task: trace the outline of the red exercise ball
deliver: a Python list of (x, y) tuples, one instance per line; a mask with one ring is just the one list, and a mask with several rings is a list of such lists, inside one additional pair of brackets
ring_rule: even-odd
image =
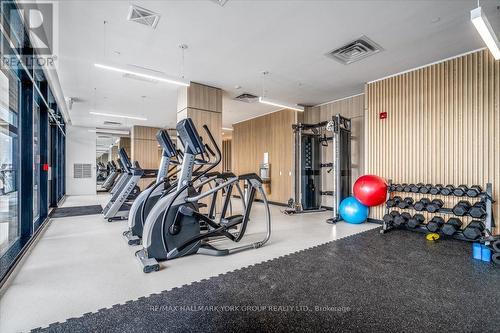
[(386, 201), (387, 191), (387, 185), (386, 181), (382, 178), (378, 176), (374, 175), (365, 175), (358, 178), (353, 187), (353, 193), (355, 198), (363, 204), (370, 207), (376, 206), (381, 204)]

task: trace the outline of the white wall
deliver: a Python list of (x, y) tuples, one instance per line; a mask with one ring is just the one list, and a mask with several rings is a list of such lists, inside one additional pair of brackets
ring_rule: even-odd
[[(96, 172), (95, 168), (96, 162), (96, 132), (90, 132), (88, 128), (73, 126), (68, 126), (66, 130), (66, 191), (67, 195), (85, 195), (96, 194)], [(83, 179), (75, 179), (74, 174), (73, 165), (76, 163), (87, 163), (92, 164), (92, 177)]]

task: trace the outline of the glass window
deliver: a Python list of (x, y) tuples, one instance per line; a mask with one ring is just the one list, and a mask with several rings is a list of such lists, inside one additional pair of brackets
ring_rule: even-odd
[(18, 208), (19, 200), (18, 196), (19, 154), (18, 120), (20, 89), (20, 81), (12, 72), (3, 68), (0, 71), (0, 256), (19, 238), (19, 212)]

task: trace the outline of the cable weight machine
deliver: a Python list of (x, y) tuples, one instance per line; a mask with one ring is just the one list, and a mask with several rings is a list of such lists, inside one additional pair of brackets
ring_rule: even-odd
[[(295, 137), (295, 186), (294, 197), (287, 202), (291, 208), (283, 212), (288, 215), (293, 214), (318, 212), (326, 210), (322, 203), (322, 196), (329, 196), (333, 197), (332, 217), (327, 219), (327, 223), (335, 223), (341, 219), (338, 213), (338, 207), (342, 199), (350, 195), (351, 187), (351, 119), (336, 115), (329, 121), (325, 121), (315, 124), (307, 124), (299, 123), (292, 125)], [(333, 178), (333, 190), (323, 190), (321, 170), (328, 167), (327, 173)], [(332, 149), (333, 162), (323, 162), (322, 151), (325, 147)]]

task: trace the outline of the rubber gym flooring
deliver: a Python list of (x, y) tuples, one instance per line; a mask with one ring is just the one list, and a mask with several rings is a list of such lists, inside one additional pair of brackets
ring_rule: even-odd
[(378, 228), (345, 238), (178, 288), (90, 313), (35, 331), (60, 332), (134, 332), (138, 331), (157, 332), (208, 332), (276, 331), (283, 332), (308, 331), (386, 331), (391, 332), (412, 331), (499, 332), (500, 291), (497, 287), (500, 276), (500, 267), (471, 259), (471, 245), (465, 242), (444, 240), (433, 243), (426, 241), (422, 234), (396, 230), (381, 236)]

